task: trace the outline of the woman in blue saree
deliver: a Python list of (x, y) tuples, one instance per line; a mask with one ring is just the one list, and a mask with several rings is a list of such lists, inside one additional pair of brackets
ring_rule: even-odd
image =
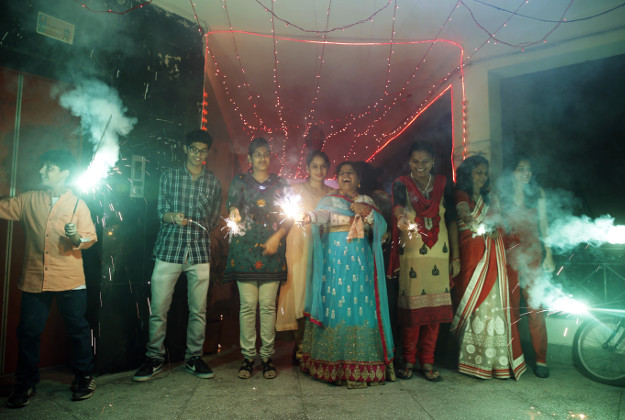
[(339, 192), (322, 198), (315, 211), (303, 213), (301, 217), (303, 223), (311, 223), (312, 243), (308, 274), (305, 311), (307, 321), (304, 336), (301, 370), (320, 380), (337, 384), (347, 383), (348, 388), (364, 388), (368, 384), (381, 383), (387, 378), (387, 366), (392, 370), (394, 347), (391, 333), (381, 243), (387, 225), (370, 197), (358, 193), (359, 177), (356, 166), (350, 162), (343, 162), (337, 169)]

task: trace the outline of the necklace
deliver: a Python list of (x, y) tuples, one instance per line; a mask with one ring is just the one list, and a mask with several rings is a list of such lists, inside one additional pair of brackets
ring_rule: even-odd
[(307, 182), (304, 182), (304, 187), (309, 190), (313, 197), (318, 201), (326, 195), (326, 192), (322, 189), (324, 188), (320, 189), (315, 188)]
[(422, 192), (425, 197), (427, 195), (427, 191), (430, 185), (431, 180), (432, 176), (430, 172), (429, 176), (428, 181), (424, 189), (419, 188), (419, 184), (414, 177), (412, 173), (410, 173), (410, 175), (418, 189)]

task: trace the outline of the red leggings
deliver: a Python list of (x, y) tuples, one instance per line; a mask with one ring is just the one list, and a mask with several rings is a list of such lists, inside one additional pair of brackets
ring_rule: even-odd
[(531, 340), (535, 355), (536, 362), (541, 363), (546, 363), (548, 340), (544, 310), (529, 307), (520, 309), (520, 297), (522, 293), (525, 302), (528, 302), (529, 296), (531, 292), (531, 287), (527, 287), (521, 289), (521, 293), (515, 293), (511, 293), (511, 307), (514, 319), (519, 320), (521, 315), (526, 315), (528, 319), (528, 323)]
[(428, 324), (419, 326), (401, 327), (402, 354), (405, 363), (415, 364), (418, 356), (421, 367), (424, 364), (433, 364), (436, 345), (439, 332), (439, 324)]

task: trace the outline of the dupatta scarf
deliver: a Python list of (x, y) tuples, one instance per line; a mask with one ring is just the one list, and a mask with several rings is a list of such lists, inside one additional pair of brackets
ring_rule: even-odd
[[(512, 316), (510, 308), (510, 297), (509, 284), (506, 267), (505, 249), (501, 235), (494, 239), (486, 235), (476, 236), (460, 217), (458, 223), (460, 234), (462, 264), (463, 270), (475, 265), (475, 267), (469, 278), (454, 317), (451, 328), (455, 336), (459, 339), (463, 336), (474, 312), (490, 294), (496, 281), (499, 285), (499, 296), (505, 319), (508, 346), (508, 354), (512, 371), (516, 379), (525, 371), (525, 364), (516, 325), (512, 321)], [(488, 207), (480, 197), (476, 203), (471, 215), (477, 224), (483, 223), (488, 216)], [(479, 246), (483, 240), (483, 254), (475, 256), (478, 261), (465, 262), (465, 256), (464, 247)], [(456, 191), (457, 199), (460, 192)]]
[[(446, 182), (446, 178), (442, 175), (436, 175), (435, 178), (431, 198), (426, 198), (418, 188), (415, 182), (409, 174), (398, 178), (395, 182), (399, 182), (405, 186), (407, 191), (407, 201), (409, 201), (416, 213), (414, 221), (417, 226), (417, 230), (425, 244), (431, 249), (438, 242), (439, 225), (441, 221), (439, 213), (440, 205), (444, 193)], [(392, 234), (391, 251), (387, 273), (387, 277), (392, 277), (400, 270), (399, 257), (399, 248), (402, 246), (399, 244), (400, 232), (397, 226), (398, 221), (394, 214), (394, 210), (396, 206), (395, 198), (393, 196)]]

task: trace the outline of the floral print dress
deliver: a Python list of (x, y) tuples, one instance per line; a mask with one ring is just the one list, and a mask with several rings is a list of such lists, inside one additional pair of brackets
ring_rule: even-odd
[(287, 275), (285, 254), (286, 244), (283, 238), (275, 255), (264, 256), (261, 244), (266, 243), (267, 239), (282, 227), (288, 228), (289, 222), (284, 219), (277, 204), (278, 199), (287, 195), (290, 190), (286, 180), (272, 173), (268, 179), (261, 183), (255, 180), (249, 172), (235, 177), (229, 186), (227, 208), (235, 207), (239, 209), (241, 220), (239, 224), (240, 234), (231, 234), (230, 245), (224, 278), (224, 281), (285, 281)]

